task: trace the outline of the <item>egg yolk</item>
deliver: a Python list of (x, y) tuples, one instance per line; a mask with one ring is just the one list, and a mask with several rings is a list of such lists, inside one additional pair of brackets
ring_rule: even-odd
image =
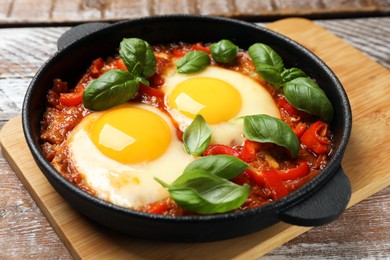
[(242, 99), (238, 90), (226, 82), (215, 78), (201, 77), (188, 79), (178, 84), (173, 90), (167, 102), (170, 107), (178, 110), (183, 114), (193, 119), (197, 114), (201, 114), (209, 124), (215, 124), (227, 121), (237, 115), (241, 108), (242, 104)]
[(171, 131), (169, 126), (164, 119), (149, 110), (132, 107), (126, 107), (124, 108), (117, 108), (109, 111), (102, 115), (93, 125), (90, 134), (92, 141), (103, 154), (112, 159), (120, 162), (130, 164), (134, 163), (147, 162), (156, 159), (164, 153), (171, 141)]

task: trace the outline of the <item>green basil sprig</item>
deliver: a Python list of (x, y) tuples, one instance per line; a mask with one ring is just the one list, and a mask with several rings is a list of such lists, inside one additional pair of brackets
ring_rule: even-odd
[(293, 158), (295, 158), (298, 154), (300, 145), (297, 137), (293, 131), (286, 123), (279, 119), (263, 114), (258, 115), (244, 116), (244, 134), (246, 138), (253, 141), (273, 143), (277, 145), (282, 146), (286, 148), (290, 151)]
[(300, 77), (285, 83), (283, 89), (286, 100), (292, 105), (298, 109), (307, 112), (307, 113), (321, 117), (326, 122), (331, 122), (333, 118), (333, 107), (323, 90), (319, 87), (317, 83), (309, 78)]
[(282, 72), (284, 68), (284, 65), (282, 60), (280, 56), (269, 46), (265, 44), (260, 43), (256, 43), (249, 47), (248, 52), (251, 58), (256, 65), (259, 64), (266, 64), (271, 66), (275, 68), (276, 71)]
[(271, 83), (277, 90), (283, 81), (282, 76), (279, 74), (283, 71), (284, 67), (283, 62), (281, 58), (272, 48), (265, 44), (260, 43), (256, 43), (249, 47), (248, 52), (250, 56), (256, 67), (256, 71), (262, 76), (264, 80)]
[[(172, 199), (183, 208), (201, 214), (211, 214), (228, 212), (241, 206), (246, 200), (249, 194), (250, 186), (246, 185), (240, 186), (228, 180), (241, 174), (248, 166), (243, 162), (232, 156), (224, 155), (226, 156), (210, 156), (199, 158), (187, 166), (182, 175), (171, 184), (167, 184), (157, 178), (154, 179), (168, 190)], [(232, 169), (227, 170), (224, 163), (228, 163)], [(203, 160), (210, 160), (206, 164), (202, 164)], [(241, 167), (244, 163), (246, 167)], [(238, 162), (239, 166), (234, 165)]]
[(288, 82), (296, 78), (303, 77), (307, 77), (306, 75), (301, 69), (293, 67), (293, 68), (288, 69), (284, 70), (281, 74), (283, 81), (284, 82)]
[(211, 45), (210, 47), (210, 51), (214, 60), (218, 63), (223, 64), (229, 64), (233, 63), (237, 55), (238, 51), (238, 46), (237, 46), (230, 41), (225, 39), (223, 39), (218, 42)]
[(153, 51), (151, 47), (147, 42), (137, 38), (131, 38), (127, 39), (123, 39), (120, 45), (119, 53), (121, 57), (129, 72), (136, 76), (139, 76), (145, 78), (151, 77), (155, 73), (156, 69), (156, 59), (154, 55)]
[(105, 110), (114, 106), (125, 102), (134, 96), (137, 91), (138, 91), (139, 87), (138, 81), (136, 80), (132, 74), (121, 70), (111, 70), (100, 76), (97, 80), (93, 80), (84, 91), (83, 96), (83, 104), (86, 108), (97, 111)]
[(191, 73), (198, 72), (206, 68), (210, 63), (210, 59), (207, 53), (203, 51), (202, 51), (194, 50), (196, 51), (191, 51), (189, 52), (177, 62), (177, 71), (180, 73), (186, 74)]
[(213, 155), (201, 157), (197, 159), (192, 162), (185, 168), (184, 172), (191, 171), (195, 169), (201, 169), (206, 171), (219, 177), (226, 179), (231, 179), (235, 177), (242, 172), (248, 168), (248, 164), (234, 156), (226, 155), (220, 154), (222, 155)]
[(205, 119), (199, 114), (197, 114), (194, 119), (191, 123), (186, 129), (183, 134), (183, 145), (186, 152), (191, 155), (201, 155), (210, 143), (211, 138), (212, 130), (208, 125)]
[(150, 45), (146, 42), (137, 38), (132, 38), (128, 39), (123, 39), (120, 45), (119, 53), (128, 70), (129, 71), (115, 70), (111, 70), (94, 80), (92, 80), (86, 88), (83, 94), (83, 104), (86, 108), (97, 111), (107, 109), (123, 103), (131, 99), (137, 92), (139, 88), (139, 83), (149, 85), (149, 83), (146, 79), (154, 74), (156, 70), (156, 59)]
[(331, 103), (327, 97), (324, 91), (320, 88), (316, 82), (306, 76), (304, 72), (298, 68), (285, 69), (281, 58), (270, 46), (260, 43), (256, 43), (249, 48), (248, 52), (256, 67), (256, 71), (262, 76), (264, 80), (273, 85), (276, 90), (278, 90), (282, 87), (286, 98), (289, 103), (296, 108), (307, 113), (321, 117), (324, 121), (329, 122), (333, 119), (333, 108)]

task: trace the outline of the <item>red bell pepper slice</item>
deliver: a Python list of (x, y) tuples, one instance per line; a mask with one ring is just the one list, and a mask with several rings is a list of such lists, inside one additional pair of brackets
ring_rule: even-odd
[(302, 122), (298, 123), (295, 127), (294, 130), (293, 130), (297, 137), (299, 138), (303, 135), (306, 130), (307, 126), (306, 123), (303, 123)]
[(261, 143), (249, 140), (245, 140), (244, 144), (241, 151), (240, 158), (242, 160), (248, 163), (253, 161), (257, 159), (256, 153), (260, 150), (261, 144)]
[(291, 192), (294, 191), (299, 188), (306, 184), (307, 183), (317, 174), (318, 174), (319, 170), (317, 171), (313, 171), (309, 173), (301, 178), (287, 182), (286, 181), (286, 185), (287, 189)]
[(239, 155), (240, 155), (238, 151), (228, 146), (220, 144), (215, 144), (213, 145), (209, 145), (205, 150), (203, 153), (204, 156), (213, 155), (224, 154), (239, 157)]
[(268, 187), (271, 192), (271, 197), (273, 200), (277, 200), (287, 195), (288, 194), (288, 190), (286, 186), (284, 184), (281, 177), (280, 176), (277, 171), (278, 170), (269, 170), (271, 171), (267, 171), (263, 172), (264, 179), (265, 181), (266, 187)]
[(294, 180), (304, 176), (309, 172), (309, 168), (307, 162), (303, 161), (302, 161), (300, 162), (299, 162), (297, 167), (285, 170), (278, 170), (278, 173), (281, 178), (283, 181), (290, 180)]
[(263, 173), (256, 170), (252, 168), (249, 168), (245, 170), (245, 173), (258, 185), (263, 187), (266, 186), (265, 178), (264, 177)]
[(329, 147), (330, 141), (328, 137), (327, 138), (327, 133), (328, 125), (322, 121), (318, 121), (310, 125), (309, 129), (307, 129), (300, 139), (303, 144), (309, 149), (318, 155), (328, 153), (329, 151)]
[(198, 50), (203, 51), (209, 54), (210, 54), (210, 47), (208, 46), (204, 46), (204, 45), (200, 43), (197, 43), (193, 45), (193, 50)]
[(278, 100), (278, 106), (284, 109), (290, 116), (295, 117), (299, 117), (299, 113), (300, 113), (298, 109), (297, 109), (289, 103), (288, 102), (285, 98), (286, 97), (279, 97)]
[(142, 94), (152, 97), (153, 96), (160, 98), (164, 98), (164, 92), (161, 91), (161, 90), (150, 87), (141, 83), (139, 85), (139, 93)]
[(253, 181), (253, 179), (248, 175), (246, 171), (244, 172), (232, 179), (230, 180), (233, 182), (239, 185), (243, 185), (245, 184), (252, 185)]
[(59, 99), (60, 104), (64, 105), (65, 106), (76, 106), (82, 103), (83, 94), (84, 90), (84, 86), (80, 84), (76, 86), (76, 88), (72, 91), (74, 92), (65, 93), (61, 93)]

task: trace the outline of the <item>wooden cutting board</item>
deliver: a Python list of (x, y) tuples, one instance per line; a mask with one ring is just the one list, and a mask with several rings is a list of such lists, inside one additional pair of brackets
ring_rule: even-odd
[[(215, 258), (226, 259), (253, 259), (265, 254), (275, 248), (308, 230), (310, 228), (293, 226), (284, 223), (280, 223), (261, 231), (242, 237), (229, 240), (209, 243), (169, 243), (152, 241), (128, 237), (106, 229), (92, 222), (75, 212), (56, 192), (50, 185), (33, 160), (25, 141), (21, 126), (21, 119), (19, 115), (5, 124), (0, 134), (1, 145), (4, 156), (13, 168), (68, 249), (75, 258), (96, 259), (109, 257), (115, 259), (143, 259), (147, 258), (172, 259), (192, 258), (197, 259)], [(390, 108), (390, 72), (334, 35), (310, 21), (304, 19), (290, 18), (271, 23), (268, 27), (285, 35), (297, 41), (315, 53), (329, 65), (339, 78), (345, 88), (350, 99), (353, 112), (353, 130), (342, 165), (352, 184), (352, 195), (349, 207), (384, 188), (390, 184)]]

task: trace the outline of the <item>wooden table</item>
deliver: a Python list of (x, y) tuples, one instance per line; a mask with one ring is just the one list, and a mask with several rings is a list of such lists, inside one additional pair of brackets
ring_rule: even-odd
[(36, 1), (32, 0), (1, 0), (0, 5), (0, 26), (11, 26), (29, 24), (43, 25), (54, 24), (64, 24), (94, 21), (114, 21), (144, 16), (174, 14), (195, 14), (225, 16), (255, 21), (274, 20), (289, 16), (297, 16), (309, 18), (329, 17), (333, 18), (342, 17), (383, 16), (390, 14), (390, 0), (293, 0), (259, 0), (255, 1), (249, 0), (137, 0), (43, 0)]
[[(390, 188), (388, 187), (347, 210), (339, 219), (332, 223), (324, 226), (314, 228), (267, 254), (263, 259), (306, 258), (350, 258), (390, 259)], [(0, 159), (0, 259), (72, 259), (66, 248), (36, 205), (34, 201), (1, 154)], [(32, 28), (10, 28), (0, 29), (0, 127), (4, 125), (8, 120), (20, 114), (24, 93), (31, 79), (38, 69), (47, 58), (56, 51), (56, 40), (69, 27), (36, 27)], [(337, 20), (316, 20), (318, 24), (326, 28), (345, 40), (384, 66), (390, 69), (390, 17), (376, 18), (349, 19)]]

